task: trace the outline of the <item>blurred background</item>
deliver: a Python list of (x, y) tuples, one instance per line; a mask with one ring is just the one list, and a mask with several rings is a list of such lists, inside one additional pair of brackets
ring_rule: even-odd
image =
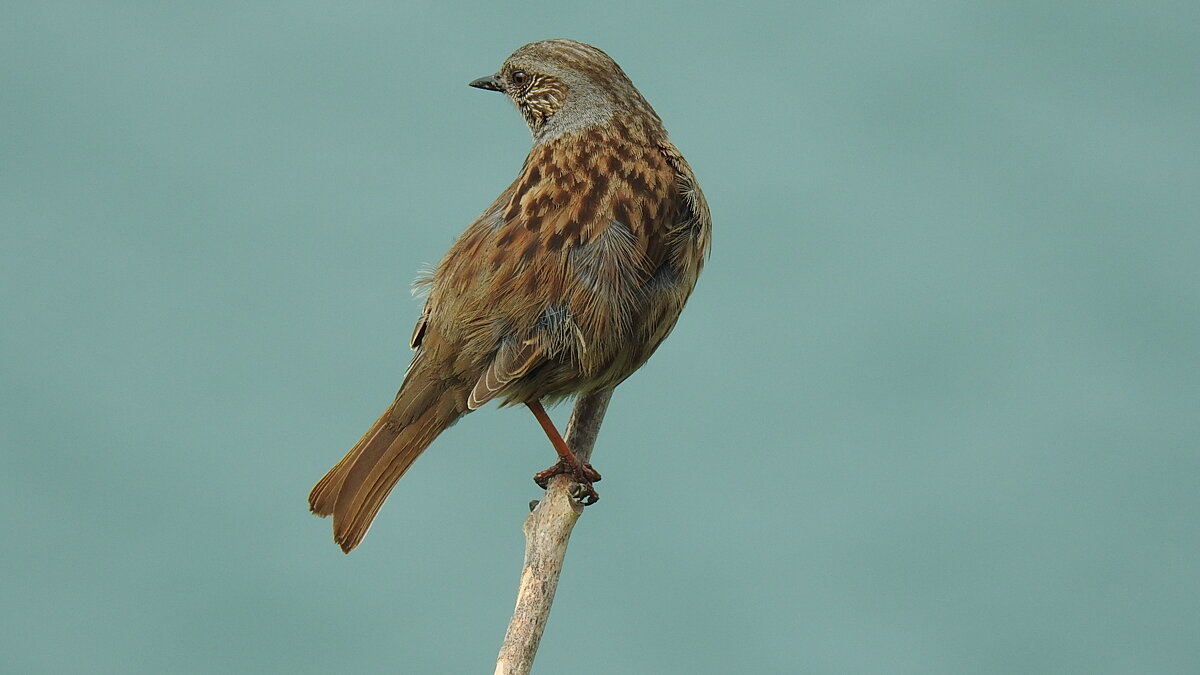
[(546, 673), (1200, 673), (1200, 453), (1200, 123), (1200, 9), (1193, 3), (1053, 2), (699, 3), (639, 1), (570, 6), (546, 2), (471, 6), (429, 2), (8, 3), (0, 30), (0, 452), (0, 524), (0, 665), (8, 673), (490, 673), (513, 604), (532, 474), (552, 462), (552, 451), (530, 414), (488, 407), (444, 434), (399, 485), (361, 548), (345, 557), (306, 507), (307, 491), (390, 402), (409, 359), (407, 340), (420, 308), (408, 285), (516, 175), (530, 142), (522, 120), (502, 97), (466, 87), (527, 41), (572, 36), (608, 50), (655, 106), (699, 176), (715, 218), (713, 258), (675, 333), (648, 365), (617, 391), (595, 457), (604, 499), (579, 522), (535, 671)]

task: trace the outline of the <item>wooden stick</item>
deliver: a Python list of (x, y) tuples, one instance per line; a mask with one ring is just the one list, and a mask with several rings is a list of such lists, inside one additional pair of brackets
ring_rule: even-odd
[[(573, 528), (584, 508), (571, 494), (572, 479), (565, 475), (558, 475), (551, 479), (544, 498), (532, 509), (523, 526), (526, 543), (524, 562), (517, 593), (516, 605), (497, 659), (495, 675), (529, 675), (554, 598), (569, 538)], [(603, 390), (580, 398), (575, 405), (567, 428), (566, 442), (581, 462), (589, 462), (612, 391)]]

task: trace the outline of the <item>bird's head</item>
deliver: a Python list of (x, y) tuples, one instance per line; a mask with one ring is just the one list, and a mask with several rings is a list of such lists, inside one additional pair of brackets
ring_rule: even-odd
[(526, 120), (536, 143), (546, 142), (566, 132), (605, 123), (621, 112), (649, 114), (656, 122), (659, 118), (615, 61), (600, 49), (584, 43), (565, 39), (555, 39), (530, 43), (520, 48), (507, 59), (497, 73), (471, 81), (470, 86), (482, 89), (503, 92), (511, 99)]

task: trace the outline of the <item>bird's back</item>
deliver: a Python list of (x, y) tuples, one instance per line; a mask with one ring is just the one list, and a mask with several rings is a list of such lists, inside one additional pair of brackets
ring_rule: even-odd
[(658, 125), (616, 120), (605, 126), (586, 129), (534, 147), (518, 179), (455, 243), (434, 274), (430, 298), (433, 311), (427, 330), (438, 332), (439, 361), (449, 360), (482, 374), (505, 344), (530, 344), (540, 361), (522, 377), (507, 384), (502, 396), (511, 403), (540, 398), (552, 399), (618, 384), (643, 363), (670, 331), (694, 285), (708, 247), (708, 212), (690, 169)]

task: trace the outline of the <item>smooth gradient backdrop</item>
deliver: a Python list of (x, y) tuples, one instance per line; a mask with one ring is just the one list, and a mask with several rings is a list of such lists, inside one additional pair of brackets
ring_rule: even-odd
[(655, 106), (697, 172), (714, 212), (714, 255), (676, 331), (646, 367), (618, 389), (595, 455), (604, 499), (579, 522), (536, 669), (540, 673), (1055, 673), (1200, 673), (1200, 86), (1199, 7), (1193, 2), (545, 2), (516, 3), (374, 2), (6, 2), (0, 25), (0, 671), (16, 673), (489, 673), (514, 600), (531, 478), (554, 454), (527, 411), (486, 408), (444, 434), (399, 485), (361, 549), (345, 557), (306, 507), (306, 492), (390, 402), (409, 358), (406, 344), (420, 307), (408, 285), (516, 175), (530, 143), (521, 118), (501, 96), (466, 87), (529, 40), (572, 36), (608, 50)]

